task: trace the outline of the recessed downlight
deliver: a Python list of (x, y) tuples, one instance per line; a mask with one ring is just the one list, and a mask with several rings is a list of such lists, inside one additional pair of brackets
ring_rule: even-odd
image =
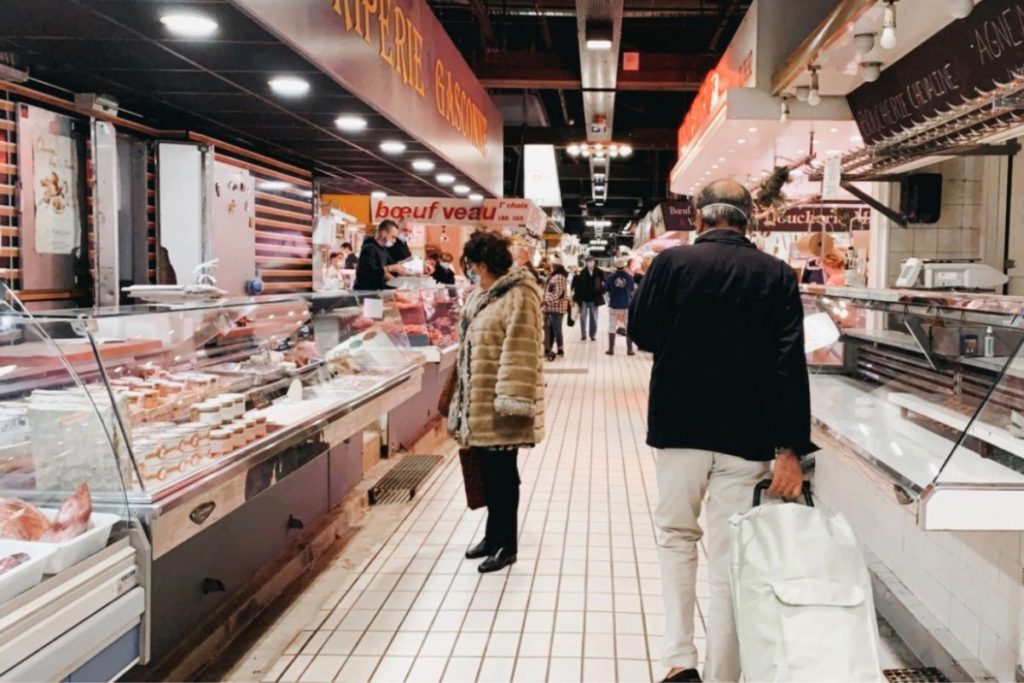
[(428, 159), (417, 159), (412, 161), (412, 167), (415, 171), (422, 172), (428, 172), (433, 170), (436, 166), (434, 162)]
[(302, 78), (291, 76), (279, 76), (268, 81), (268, 85), (274, 93), (286, 97), (300, 97), (305, 95), (310, 91), (310, 86), (309, 82)]
[(742, 145), (746, 143), (747, 142), (746, 139), (741, 138), (737, 140), (737, 144)]
[(161, 16), (160, 21), (170, 32), (181, 37), (196, 38), (208, 37), (216, 33), (218, 26), (217, 22), (205, 16), (199, 14), (183, 12), (173, 12)]
[(367, 119), (353, 115), (341, 115), (335, 119), (335, 125), (341, 130), (348, 132), (359, 132), (365, 130), (368, 124)]
[(265, 190), (278, 191), (288, 189), (292, 187), (290, 183), (283, 181), (262, 181), (257, 184), (258, 189)]
[(471, 193), (468, 195), (468, 199), (475, 202), (479, 202), (483, 201), (484, 197), (481, 193)]
[(378, 199), (383, 198), (387, 196), (387, 192), (380, 190), (372, 191), (370, 197)]
[(387, 140), (380, 143), (379, 147), (382, 152), (391, 155), (395, 155), (402, 154), (407, 148), (404, 142), (393, 140)]
[(471, 189), (469, 186), (462, 184), (454, 185), (452, 189), (456, 194), (465, 195), (469, 193)]
[(456, 179), (452, 174), (448, 173), (441, 173), (436, 175), (436, 181), (440, 184), (444, 185), (448, 185), (454, 183)]

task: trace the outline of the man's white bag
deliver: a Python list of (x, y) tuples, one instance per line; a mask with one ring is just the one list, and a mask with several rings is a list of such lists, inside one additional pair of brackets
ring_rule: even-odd
[(755, 489), (753, 509), (730, 517), (732, 560), (730, 579), (744, 681), (881, 681), (877, 627), (870, 577), (854, 532), (841, 515), (827, 515), (813, 507), (809, 484), (804, 484), (805, 505), (790, 503), (759, 506), (761, 495), (771, 483), (763, 480)]

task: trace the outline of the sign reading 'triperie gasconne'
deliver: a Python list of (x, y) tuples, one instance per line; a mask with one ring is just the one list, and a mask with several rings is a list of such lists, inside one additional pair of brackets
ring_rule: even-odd
[(347, 89), (445, 159), (471, 179), (496, 195), (502, 194), (502, 164), (503, 124), (500, 113), (424, 0), (231, 0), (267, 29)]

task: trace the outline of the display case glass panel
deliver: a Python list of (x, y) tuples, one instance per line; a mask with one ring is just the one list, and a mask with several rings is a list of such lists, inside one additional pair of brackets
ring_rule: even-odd
[[(1019, 355), (1024, 334), (1023, 301), (1007, 297), (895, 290), (878, 291), (840, 288), (806, 289), (808, 361), (811, 374), (812, 410), (816, 426), (869, 461), (891, 479), (902, 502), (919, 502), (919, 519), (926, 528), (1024, 528), (1024, 360)], [(1003, 512), (1004, 505), (1018, 505), (1015, 511)], [(831, 337), (827, 330), (829, 320), (834, 328)]]

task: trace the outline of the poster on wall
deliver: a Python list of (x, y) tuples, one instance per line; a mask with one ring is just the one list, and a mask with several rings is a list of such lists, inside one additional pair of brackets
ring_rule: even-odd
[(70, 254), (78, 243), (80, 226), (80, 216), (74, 189), (78, 174), (78, 164), (76, 143), (70, 136), (42, 131), (34, 140), (33, 184), (35, 191), (35, 250), (41, 254)]
[(255, 188), (249, 171), (218, 160), (214, 167), (213, 232), (213, 245), (212, 256), (218, 260), (215, 274), (218, 286), (234, 296), (246, 295), (245, 283), (256, 275), (255, 210)]
[(21, 246), (21, 285), (24, 290), (56, 289), (73, 289), (76, 285), (75, 255), (81, 247), (82, 213), (82, 186), (79, 147), (83, 133), (75, 130), (75, 123), (71, 118), (35, 106), (19, 104), (17, 119), (17, 161), (22, 184), (19, 200), (20, 215), (19, 238)]

